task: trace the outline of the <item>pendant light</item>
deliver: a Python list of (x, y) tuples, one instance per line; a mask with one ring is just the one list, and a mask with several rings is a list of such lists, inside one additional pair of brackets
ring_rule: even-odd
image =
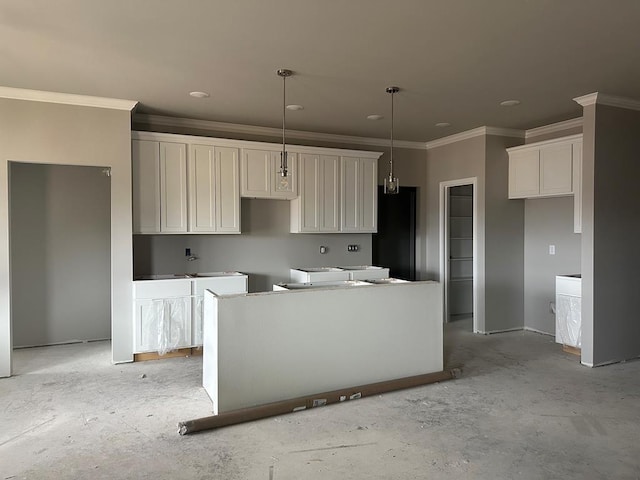
[(393, 166), (393, 143), (394, 121), (394, 94), (399, 91), (399, 87), (395, 86), (386, 87), (386, 92), (391, 94), (391, 131), (390, 154), (390, 159), (389, 163), (390, 167), (389, 175), (384, 180), (384, 194), (397, 194), (399, 190), (399, 183), (398, 178), (394, 177)]
[(278, 69), (276, 74), (283, 79), (283, 99), (282, 122), (282, 146), (280, 168), (280, 172), (281, 177), (286, 178), (288, 175), (288, 163), (285, 139), (285, 130), (286, 108), (286, 78), (293, 75), (292, 71), (288, 69)]

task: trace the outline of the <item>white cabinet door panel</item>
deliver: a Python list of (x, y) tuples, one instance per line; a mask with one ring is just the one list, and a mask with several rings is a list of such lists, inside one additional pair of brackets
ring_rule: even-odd
[(215, 230), (219, 233), (240, 233), (240, 215), (239, 168), (238, 149), (230, 147), (215, 147), (216, 156), (216, 221)]
[(160, 185), (161, 232), (174, 233), (182, 233), (187, 231), (187, 211), (186, 144), (160, 142)]
[(510, 155), (509, 162), (509, 198), (524, 198), (539, 195), (540, 174), (539, 161), (539, 150), (532, 151), (515, 152)]
[(264, 150), (242, 149), (241, 174), (241, 195), (244, 197), (267, 198), (270, 196), (270, 192), (271, 158), (272, 152)]
[(346, 232), (357, 232), (360, 227), (360, 216), (362, 193), (360, 188), (361, 166), (359, 158), (351, 157), (342, 157), (341, 162), (342, 166), (341, 191), (342, 214), (341, 221), (341, 231)]
[(338, 232), (340, 228), (340, 194), (339, 190), (340, 182), (340, 170), (339, 157), (335, 156), (322, 155), (320, 158), (320, 186), (319, 184), (320, 223), (319, 230), (323, 232)]
[(160, 233), (160, 178), (159, 141), (132, 140), (132, 179), (133, 233)]
[(214, 147), (207, 145), (190, 145), (189, 154), (188, 170), (189, 176), (189, 231), (194, 232), (211, 232), (215, 230), (216, 224), (216, 195), (215, 168)]
[(551, 195), (572, 194), (572, 144), (561, 144), (545, 147), (540, 149), (540, 195)]

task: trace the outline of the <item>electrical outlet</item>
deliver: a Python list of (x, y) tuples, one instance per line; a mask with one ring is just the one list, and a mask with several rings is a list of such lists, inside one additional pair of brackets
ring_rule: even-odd
[(328, 250), (329, 249), (325, 246), (320, 246), (320, 249), (319, 250), (320, 254), (326, 254)]
[(185, 256), (189, 257), (190, 255), (191, 257), (191, 250), (190, 248), (186, 248), (185, 251)]
[(555, 245), (549, 245), (549, 255), (555, 255), (556, 251)]

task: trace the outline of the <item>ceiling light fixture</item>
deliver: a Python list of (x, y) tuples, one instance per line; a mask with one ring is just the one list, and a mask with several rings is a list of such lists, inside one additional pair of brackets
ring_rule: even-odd
[(394, 177), (393, 170), (393, 144), (394, 122), (394, 94), (399, 91), (399, 87), (394, 86), (386, 87), (386, 92), (391, 94), (391, 131), (390, 154), (390, 162), (389, 160), (390, 167), (389, 176), (384, 179), (384, 194), (397, 194), (399, 190), (399, 185), (398, 178)]
[(435, 126), (439, 128), (443, 128), (451, 126), (451, 124), (447, 122), (440, 122), (435, 124)]
[(282, 125), (282, 147), (281, 156), (280, 173), (281, 177), (286, 178), (288, 174), (287, 161), (287, 155), (285, 139), (286, 108), (286, 78), (293, 75), (292, 71), (288, 69), (278, 69), (276, 74), (283, 79), (283, 92)]
[(500, 106), (507, 107), (511, 107), (519, 105), (521, 102), (518, 100), (512, 99), (514, 100), (507, 100), (500, 102)]
[(383, 115), (377, 114), (372, 114), (365, 117), (369, 120), (371, 120), (375, 121), (380, 120), (384, 118)]
[(295, 111), (299, 111), (304, 109), (305, 108), (301, 105), (293, 104), (289, 104), (291, 105), (287, 105), (286, 108), (288, 110)]
[(205, 92), (199, 91), (193, 91), (188, 94), (191, 96), (197, 98), (207, 98), (211, 95), (210, 94)]

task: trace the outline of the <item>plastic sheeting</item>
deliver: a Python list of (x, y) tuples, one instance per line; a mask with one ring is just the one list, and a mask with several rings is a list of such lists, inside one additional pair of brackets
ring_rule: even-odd
[(187, 327), (190, 323), (191, 297), (179, 297), (177, 298), (153, 299), (151, 308), (147, 312), (148, 317), (145, 323), (153, 329), (154, 325), (157, 333), (157, 351), (159, 355), (163, 355), (173, 350), (180, 348), (186, 344), (189, 331)]
[(556, 300), (556, 333), (557, 339), (560, 343), (574, 347), (581, 348), (581, 298), (567, 295), (557, 295)]

